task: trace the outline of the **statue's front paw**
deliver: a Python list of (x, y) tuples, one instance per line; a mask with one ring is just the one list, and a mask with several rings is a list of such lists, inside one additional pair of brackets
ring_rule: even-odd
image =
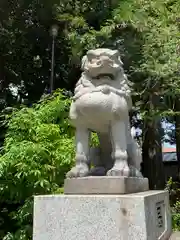
[(89, 170), (88, 166), (82, 165), (78, 165), (80, 166), (76, 166), (71, 169), (66, 175), (66, 178), (72, 178), (83, 177), (88, 176), (89, 172)]
[(107, 176), (120, 176), (129, 177), (130, 175), (130, 169), (126, 161), (123, 161), (119, 163), (114, 165), (112, 169), (111, 169), (107, 172)]

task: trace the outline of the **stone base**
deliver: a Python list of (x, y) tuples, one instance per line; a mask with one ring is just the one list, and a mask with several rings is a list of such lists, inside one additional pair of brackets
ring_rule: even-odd
[(180, 240), (180, 232), (174, 232), (171, 236), (170, 240)]
[(64, 193), (67, 194), (123, 194), (141, 192), (149, 190), (149, 185), (148, 180), (147, 178), (127, 177), (112, 177), (102, 176), (96, 177), (94, 176), (92, 177), (74, 178), (70, 179), (66, 179), (64, 185)]
[(168, 240), (171, 234), (171, 220), (169, 204), (169, 196), (167, 191), (147, 191), (139, 193), (123, 195), (61, 195), (39, 196), (35, 197), (34, 210), (34, 225), (33, 240)]

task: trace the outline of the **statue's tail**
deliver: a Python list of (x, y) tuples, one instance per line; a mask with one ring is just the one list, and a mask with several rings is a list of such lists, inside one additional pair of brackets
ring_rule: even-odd
[(134, 166), (139, 172), (141, 168), (142, 158), (142, 151), (139, 145), (135, 139), (134, 140), (135, 135), (131, 130), (131, 128), (128, 120), (127, 122), (126, 128), (127, 134), (127, 149), (129, 160), (129, 164), (133, 166)]
[(140, 172), (142, 160), (142, 151), (136, 140), (132, 138), (131, 142), (128, 145), (128, 150), (127, 148), (130, 164), (131, 165), (132, 165), (138, 169), (136, 170), (139, 170)]

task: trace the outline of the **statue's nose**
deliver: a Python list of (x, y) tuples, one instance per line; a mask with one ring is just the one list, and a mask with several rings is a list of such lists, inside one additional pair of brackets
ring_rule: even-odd
[(104, 64), (110, 64), (112, 62), (108, 56), (103, 56), (102, 55), (101, 60)]

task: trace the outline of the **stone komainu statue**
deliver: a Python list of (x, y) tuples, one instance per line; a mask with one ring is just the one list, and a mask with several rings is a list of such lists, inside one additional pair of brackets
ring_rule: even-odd
[[(141, 156), (141, 152), (136, 141), (132, 138), (130, 129), (129, 116), (129, 110), (131, 109), (132, 105), (130, 93), (130, 88), (128, 84), (128, 80), (124, 72), (123, 67), (119, 52), (117, 50), (113, 50), (100, 48), (101, 49), (89, 50), (87, 53), (82, 59), (82, 73), (81, 77), (77, 83), (75, 88), (75, 92), (70, 109), (70, 118), (73, 124), (76, 128), (76, 165), (67, 174), (67, 178), (82, 177), (92, 175), (123, 176), (127, 176), (142, 177), (140, 170), (140, 165), (142, 160)], [(90, 134), (92, 131), (97, 133), (99, 139), (100, 145), (98, 148), (89, 148)], [(90, 168), (93, 163), (94, 167)]]

